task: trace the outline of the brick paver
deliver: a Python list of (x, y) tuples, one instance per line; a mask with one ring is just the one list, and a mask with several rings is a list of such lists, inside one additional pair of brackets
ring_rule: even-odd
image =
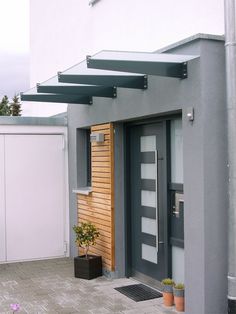
[(91, 280), (86, 280), (74, 278), (73, 273), (73, 260), (68, 258), (60, 259), (19, 263), (5, 264), (0, 264), (0, 313), (11, 314), (10, 303), (20, 303), (21, 309), (18, 313), (40, 314), (41, 313), (57, 313), (61, 314), (65, 313), (72, 314), (76, 313), (85, 314), (107, 314), (111, 313), (134, 314), (176, 314), (175, 310), (167, 308), (162, 305), (162, 298), (140, 302), (135, 302), (116, 291), (114, 288), (124, 285), (133, 284), (137, 282), (132, 279), (109, 279), (105, 277), (101, 277)]

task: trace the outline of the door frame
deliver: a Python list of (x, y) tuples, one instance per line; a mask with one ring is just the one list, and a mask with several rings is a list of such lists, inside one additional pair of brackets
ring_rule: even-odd
[[(163, 124), (163, 130), (164, 152), (166, 156), (163, 166), (166, 174), (164, 180), (163, 185), (165, 185), (163, 199), (165, 205), (164, 210), (164, 223), (166, 227), (164, 235), (164, 243), (166, 255), (164, 259), (165, 259), (167, 267), (166, 277), (172, 277), (172, 260), (171, 247), (169, 242), (170, 224), (169, 213), (170, 215), (170, 195), (169, 191), (170, 177), (171, 174), (170, 169), (171, 158), (170, 143), (170, 121), (182, 116), (182, 112), (181, 112), (160, 117), (138, 120), (130, 122), (124, 124), (124, 131), (125, 135), (124, 142), (124, 184), (125, 206), (125, 274), (128, 278), (132, 276), (132, 264), (131, 249), (132, 242), (130, 230), (131, 221), (130, 198), (130, 177), (129, 173), (130, 165), (130, 154), (128, 149), (130, 141), (130, 130), (133, 126), (153, 124), (160, 122), (164, 123)], [(160, 287), (160, 282), (145, 275), (137, 273), (136, 278), (153, 286)]]

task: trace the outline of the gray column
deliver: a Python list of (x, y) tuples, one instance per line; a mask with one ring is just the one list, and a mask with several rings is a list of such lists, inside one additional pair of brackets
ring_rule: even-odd
[(228, 309), (229, 313), (236, 313), (236, 35), (235, 12), (235, 0), (225, 0), (225, 39), (226, 61), (226, 81), (227, 101), (228, 135), (228, 157), (229, 179), (228, 187), (229, 193), (228, 224), (228, 301)]

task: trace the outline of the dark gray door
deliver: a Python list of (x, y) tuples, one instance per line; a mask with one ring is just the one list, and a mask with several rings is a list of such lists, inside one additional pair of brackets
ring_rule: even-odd
[(161, 280), (167, 276), (167, 246), (165, 243), (165, 235), (167, 227), (166, 206), (166, 155), (166, 151), (164, 123), (161, 122), (153, 124), (130, 127), (129, 147), (130, 191), (130, 202), (130, 261), (132, 274), (140, 273), (158, 280)]

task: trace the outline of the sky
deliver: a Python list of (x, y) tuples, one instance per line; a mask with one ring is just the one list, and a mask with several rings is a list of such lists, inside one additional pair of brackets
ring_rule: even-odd
[(29, 0), (0, 0), (0, 77), (0, 99), (3, 95), (7, 95), (10, 98), (21, 91), (24, 91), (29, 88)]

